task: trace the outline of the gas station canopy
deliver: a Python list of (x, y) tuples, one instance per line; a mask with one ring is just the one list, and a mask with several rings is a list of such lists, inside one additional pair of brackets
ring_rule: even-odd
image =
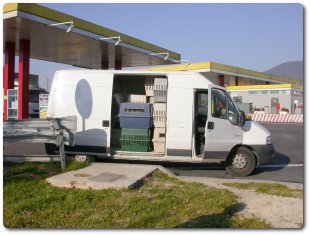
[(24, 39), (30, 41), (30, 58), (72, 65), (86, 68), (101, 69), (115, 68), (115, 63), (120, 61), (121, 67), (133, 67), (172, 64), (178, 64), (181, 58), (180, 54), (171, 51), (112, 30), (80, 19), (36, 4), (22, 3), (4, 4), (3, 17), (3, 43), (7, 42), (11, 42), (15, 43), (15, 50), (18, 54), (20, 46), (20, 40)]

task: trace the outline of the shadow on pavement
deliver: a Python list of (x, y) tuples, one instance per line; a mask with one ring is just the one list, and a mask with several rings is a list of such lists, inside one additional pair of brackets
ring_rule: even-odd
[[(287, 156), (283, 154), (276, 151), (275, 152), (275, 160), (273, 163), (266, 166), (263, 165), (259, 167), (255, 168), (254, 172), (251, 174), (252, 176), (261, 174), (262, 173), (267, 172), (271, 172), (278, 171), (286, 167), (291, 161), (291, 159)], [(273, 165), (275, 166), (272, 166)]]
[(231, 222), (231, 217), (236, 213), (241, 211), (247, 206), (243, 203), (237, 203), (233, 205), (228, 207), (221, 213), (215, 213), (210, 215), (206, 215), (200, 216), (184, 223), (177, 226), (175, 227), (180, 228), (229, 228), (233, 227), (232, 220)]

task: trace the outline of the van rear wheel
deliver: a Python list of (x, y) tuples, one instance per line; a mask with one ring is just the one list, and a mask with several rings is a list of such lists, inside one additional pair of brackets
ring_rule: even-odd
[(239, 177), (244, 177), (250, 175), (253, 171), (255, 167), (255, 157), (252, 151), (249, 149), (245, 147), (240, 147), (226, 160), (225, 164), (225, 168), (232, 176)]

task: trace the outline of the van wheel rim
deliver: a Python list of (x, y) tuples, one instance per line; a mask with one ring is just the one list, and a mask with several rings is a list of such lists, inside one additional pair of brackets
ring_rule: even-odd
[(234, 168), (241, 169), (245, 167), (247, 163), (246, 156), (243, 154), (236, 154), (235, 158), (233, 160), (232, 165)]
[(86, 162), (87, 160), (87, 156), (85, 155), (76, 155), (75, 157), (75, 161), (78, 162)]

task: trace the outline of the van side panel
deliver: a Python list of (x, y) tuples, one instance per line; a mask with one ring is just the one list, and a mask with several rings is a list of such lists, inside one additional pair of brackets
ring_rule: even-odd
[(179, 76), (169, 76), (168, 85), (169, 86), (167, 100), (167, 127), (166, 138), (167, 160), (170, 156), (191, 157), (192, 153), (192, 112), (193, 92), (193, 88), (186, 88), (185, 82), (189, 80), (189, 77), (183, 76), (177, 75)]
[(111, 100), (112, 94), (113, 74), (109, 73), (103, 73), (99, 71), (81, 71), (62, 71), (57, 74), (57, 79), (53, 85), (50, 96), (51, 109), (48, 111), (50, 117), (62, 117), (76, 115), (77, 117), (77, 131), (75, 137), (75, 145), (80, 146), (87, 146), (110, 147)]

